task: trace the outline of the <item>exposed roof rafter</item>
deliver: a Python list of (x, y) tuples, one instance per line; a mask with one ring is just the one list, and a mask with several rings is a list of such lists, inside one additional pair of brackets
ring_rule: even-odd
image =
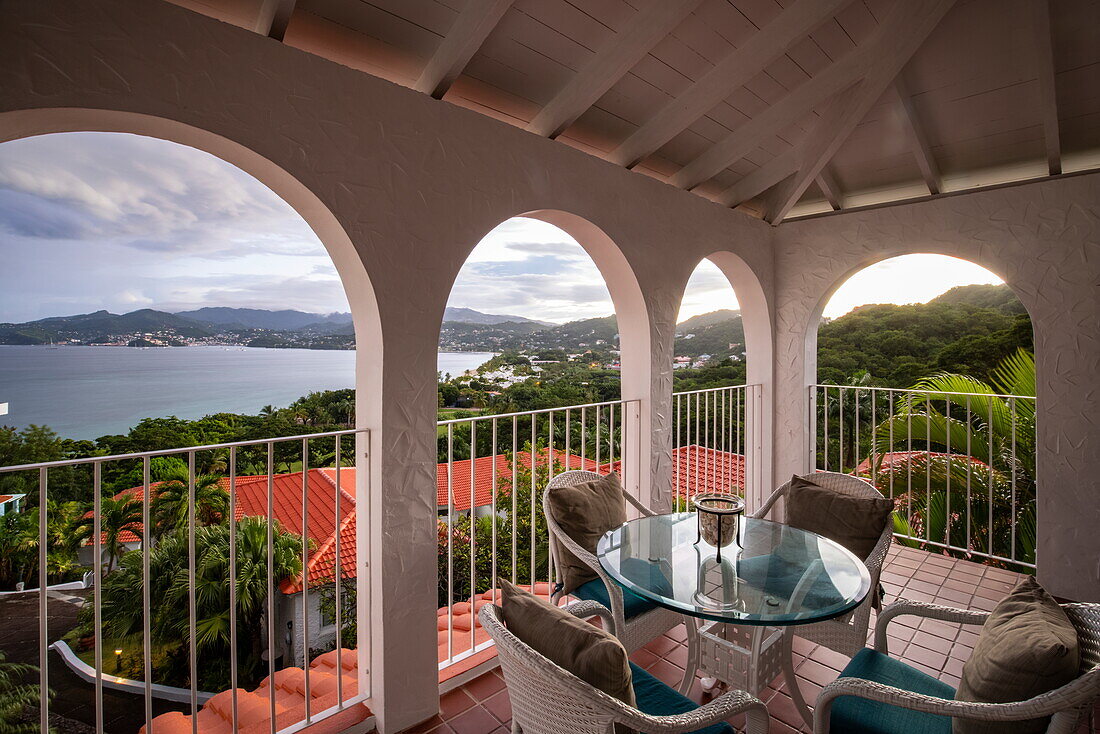
[(632, 167), (658, 149), (783, 55), (799, 41), (846, 6), (852, 0), (797, 0), (694, 83), (683, 93), (671, 100), (648, 121), (610, 153), (610, 159), (618, 164)]
[(414, 88), (437, 99), (441, 99), (475, 54), (515, 0), (470, 0), (458, 17), (415, 83)]
[(909, 139), (910, 147), (930, 194), (939, 194), (942, 189), (942, 179), (918, 114), (912, 102), (912, 98), (904, 79), (904, 72), (901, 72), (894, 81), (892, 89), (902, 110), (902, 119)]
[(1047, 0), (1033, 0), (1031, 4), (1033, 13), (1032, 30), (1034, 38), (1038, 87), (1040, 96), (1040, 107), (1050, 176), (1062, 173), (1059, 125), (1049, 6)]
[(549, 102), (527, 126), (527, 130), (541, 136), (555, 138), (568, 127), (635, 66), (661, 41), (676, 29), (685, 18), (699, 6), (702, 0), (651, 0), (651, 4), (645, 9), (636, 13), (629, 23), (590, 59), (564, 88)]
[(818, 174), (815, 180), (824, 197), (834, 211), (838, 211), (842, 209), (842, 195), (838, 186), (827, 166)]
[(296, 4), (296, 0), (263, 0), (258, 15), (255, 27), (255, 31), (260, 34), (281, 41), (283, 40)]

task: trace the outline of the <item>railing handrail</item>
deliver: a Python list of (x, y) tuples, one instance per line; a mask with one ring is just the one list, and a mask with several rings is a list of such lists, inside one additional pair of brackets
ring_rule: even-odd
[(0, 467), (0, 474), (13, 472), (55, 468), (74, 465), (137, 459), (149, 457), (168, 456), (184, 453), (266, 444), (287, 441), (298, 441), (318, 438), (342, 436), (368, 432), (369, 428), (355, 428), (333, 431), (302, 434), (297, 435), (193, 446), (120, 454), (96, 456), (19, 465)]
[[(613, 400), (593, 403), (570, 405), (508, 413), (480, 415), (437, 421), (437, 425), (441, 426), (479, 421), (489, 421), (495, 419), (518, 417), (577, 409), (598, 407), (617, 406), (640, 403), (640, 398)], [(463, 410), (460, 408), (454, 408), (451, 410)]]
[(731, 385), (709, 388), (702, 388), (691, 390), (672, 392), (673, 396), (728, 390), (732, 390), (742, 388), (757, 387), (760, 383), (743, 383), (741, 384)]
[(991, 397), (1034, 401), (1037, 397), (1010, 394), (988, 393), (975, 393), (929, 390), (910, 388), (894, 388), (873, 386), (840, 385), (819, 383), (812, 386), (816, 388), (832, 388), (853, 390), (904, 393), (916, 393), (932, 395), (944, 395), (977, 398), (986, 398)]

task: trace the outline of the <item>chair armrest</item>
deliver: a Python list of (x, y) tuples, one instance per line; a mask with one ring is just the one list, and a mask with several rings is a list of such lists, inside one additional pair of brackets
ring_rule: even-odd
[(875, 650), (888, 655), (887, 626), (896, 617), (904, 615), (911, 615), (951, 622), (967, 624), (983, 624), (989, 616), (990, 612), (960, 609), (900, 598), (886, 607), (879, 613), (875, 628)]
[[(563, 545), (595, 573), (607, 589), (612, 608), (613, 622), (608, 630), (618, 638), (623, 633), (617, 620), (622, 620), (622, 626), (625, 626), (625, 611), (621, 587), (605, 572), (595, 555), (580, 546), (567, 534), (559, 526), (545, 504), (544, 513), (550, 535)], [(555, 592), (554, 597), (555, 602), (559, 597), (559, 592)]]
[(657, 514), (644, 505), (638, 500), (624, 490), (623, 495), (628, 503), (645, 516), (651, 517)]
[(789, 481), (775, 490), (764, 503), (752, 516), (755, 519), (763, 519), (767, 517), (775, 503), (786, 494), (789, 488), (790, 483)]
[(679, 734), (696, 731), (716, 723), (723, 722), (740, 713), (746, 713), (745, 734), (768, 734), (769, 716), (765, 705), (758, 699), (745, 691), (735, 690), (726, 693), (690, 712), (667, 716), (651, 716), (624, 704), (616, 720), (645, 734)]
[(607, 629), (614, 629), (614, 621), (611, 611), (596, 601), (585, 600), (581, 600), (570, 603), (561, 609), (579, 618), (588, 618), (594, 616), (600, 617)]
[(1090, 701), (1095, 694), (1095, 687), (1100, 680), (1100, 665), (1064, 686), (1024, 701), (1008, 703), (983, 703), (943, 699), (916, 693), (859, 678), (840, 678), (825, 686), (818, 697), (814, 713), (814, 734), (828, 734), (831, 703), (839, 696), (853, 696), (921, 712), (974, 720), (994, 722), (1022, 721), (1054, 715), (1059, 712), (1077, 708)]

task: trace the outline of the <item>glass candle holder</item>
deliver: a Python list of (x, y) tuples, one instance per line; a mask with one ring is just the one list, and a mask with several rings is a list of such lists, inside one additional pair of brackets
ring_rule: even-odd
[(721, 549), (737, 541), (739, 532), (740, 518), (745, 512), (745, 504), (742, 498), (732, 495), (708, 493), (696, 495), (692, 500), (696, 510), (698, 525), (698, 541), (703, 540), (717, 549), (717, 558), (721, 559)]

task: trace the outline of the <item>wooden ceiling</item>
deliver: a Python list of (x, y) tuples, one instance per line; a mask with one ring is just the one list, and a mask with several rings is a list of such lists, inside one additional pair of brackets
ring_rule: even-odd
[(792, 218), (1100, 167), (1100, 0), (172, 0), (181, 5), (506, 122), (775, 223)]

